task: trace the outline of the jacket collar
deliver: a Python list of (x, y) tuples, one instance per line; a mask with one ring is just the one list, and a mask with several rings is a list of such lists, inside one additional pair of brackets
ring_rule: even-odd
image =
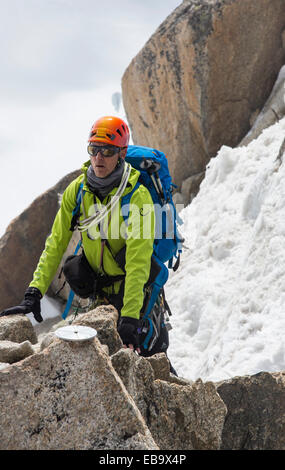
[[(131, 171), (126, 188), (123, 194), (123, 195), (127, 194), (132, 191), (136, 184), (140, 175), (139, 171), (132, 167)], [(90, 160), (88, 160), (82, 165), (81, 169), (84, 176), (84, 182), (83, 189), (86, 191), (91, 193), (91, 191), (88, 186), (87, 183), (87, 171), (90, 165)], [(116, 194), (117, 189), (115, 186), (110, 192), (108, 196), (112, 196)]]

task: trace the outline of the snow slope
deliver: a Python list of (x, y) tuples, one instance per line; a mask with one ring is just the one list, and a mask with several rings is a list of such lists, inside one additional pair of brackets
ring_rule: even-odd
[(182, 229), (188, 249), (184, 251), (179, 270), (171, 275), (166, 287), (166, 296), (172, 310), (169, 356), (180, 376), (193, 380), (197, 379), (217, 381), (239, 375), (253, 374), (262, 371), (274, 371), (285, 370), (285, 166), (277, 157), (285, 135), (285, 118), (263, 132), (261, 136), (247, 146), (233, 149), (223, 145), (216, 157), (210, 161), (199, 194), (180, 214), (184, 222)]

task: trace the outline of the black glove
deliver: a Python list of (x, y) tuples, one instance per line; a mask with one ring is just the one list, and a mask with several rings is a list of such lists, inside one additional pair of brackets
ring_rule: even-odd
[(134, 350), (135, 349), (139, 347), (139, 339), (138, 330), (140, 323), (141, 322), (137, 319), (129, 317), (121, 317), (119, 321), (118, 328), (118, 332), (121, 338), (124, 345), (129, 346), (130, 344), (134, 346)]
[(29, 287), (25, 292), (24, 299), (20, 304), (20, 305), (3, 310), (0, 314), (0, 317), (9, 315), (33, 313), (35, 320), (40, 323), (44, 320), (41, 315), (41, 311), (40, 300), (42, 297), (42, 295), (38, 288), (33, 287)]

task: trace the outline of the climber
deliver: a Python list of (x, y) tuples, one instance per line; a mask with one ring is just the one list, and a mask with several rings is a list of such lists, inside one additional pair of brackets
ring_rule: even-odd
[[(73, 229), (77, 226), (81, 234), (82, 251), (80, 255), (68, 256), (62, 269), (67, 281), (77, 296), (84, 298), (94, 298), (98, 304), (109, 303), (115, 306), (119, 312), (118, 331), (125, 347), (141, 352), (139, 341), (140, 314), (144, 300), (144, 287), (150, 277), (155, 227), (155, 218), (152, 199), (145, 185), (139, 185), (132, 195), (132, 202), (139, 210), (132, 213), (128, 226), (124, 223), (119, 204), (122, 195), (132, 191), (138, 180), (139, 172), (126, 163), (125, 159), (129, 142), (129, 130), (127, 125), (121, 118), (106, 116), (97, 120), (92, 127), (89, 137), (87, 150), (90, 158), (82, 167), (82, 174), (69, 184), (63, 195), (61, 205), (30, 284), (20, 305), (4, 310), (0, 316), (20, 313), (25, 314), (32, 312), (38, 323), (42, 321), (40, 301), (53, 279), (71, 238)], [(164, 328), (153, 352), (166, 352), (168, 345), (168, 332)], [(73, 214), (82, 181), (82, 202), (79, 216)], [(124, 266), (120, 265), (116, 257), (125, 248)], [(143, 206), (147, 204), (152, 209), (144, 213)], [(148, 226), (148, 236), (145, 236), (145, 226)]]

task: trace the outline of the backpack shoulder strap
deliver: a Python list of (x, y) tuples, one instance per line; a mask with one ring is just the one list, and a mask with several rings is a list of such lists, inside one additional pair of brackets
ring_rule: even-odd
[(80, 208), (81, 202), (84, 196), (85, 192), (85, 190), (83, 190), (83, 179), (79, 187), (76, 198), (76, 204), (72, 212), (72, 217), (70, 229), (72, 231), (74, 231), (77, 225), (79, 212), (80, 212)]
[(136, 190), (137, 190), (141, 183), (138, 180), (137, 182), (133, 189), (127, 194), (121, 198), (121, 208), (123, 217), (126, 224), (127, 226), (128, 224), (128, 220), (130, 208), (130, 201), (132, 196)]

